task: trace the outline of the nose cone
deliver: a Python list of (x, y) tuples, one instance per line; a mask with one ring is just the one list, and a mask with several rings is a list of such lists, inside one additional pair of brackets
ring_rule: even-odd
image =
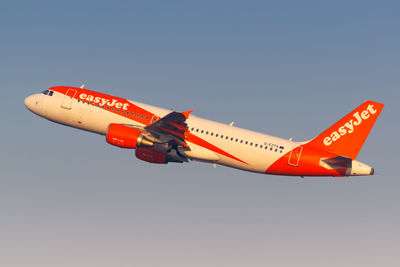
[(33, 109), (35, 105), (35, 98), (37, 98), (33, 95), (26, 97), (24, 101), (24, 106), (25, 104), (26, 108), (33, 112)]

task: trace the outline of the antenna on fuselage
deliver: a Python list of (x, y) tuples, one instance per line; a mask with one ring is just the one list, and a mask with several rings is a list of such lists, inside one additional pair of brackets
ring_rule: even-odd
[(231, 126), (235, 125), (234, 124), (233, 120), (229, 125)]
[(82, 90), (85, 86), (85, 85), (84, 82), (80, 87)]

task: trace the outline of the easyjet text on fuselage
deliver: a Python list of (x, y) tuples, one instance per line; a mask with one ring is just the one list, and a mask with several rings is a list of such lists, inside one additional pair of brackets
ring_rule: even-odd
[(112, 100), (100, 97), (96, 97), (92, 95), (89, 95), (85, 93), (81, 93), (79, 97), (81, 100), (85, 100), (91, 102), (102, 105), (100, 106), (104, 106), (106, 105), (110, 107), (114, 107), (113, 106), (118, 109), (128, 110), (129, 103), (124, 103), (120, 102), (116, 99), (112, 99)]

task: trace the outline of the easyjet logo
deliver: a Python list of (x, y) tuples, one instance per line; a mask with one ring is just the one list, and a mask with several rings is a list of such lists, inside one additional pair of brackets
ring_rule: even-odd
[(127, 110), (129, 105), (128, 103), (122, 103), (120, 102), (116, 99), (108, 99), (100, 97), (96, 97), (92, 95), (88, 95), (84, 93), (81, 93), (79, 97), (82, 100), (84, 100), (95, 103), (99, 103), (102, 106), (108, 105), (109, 107), (113, 107), (120, 109)]
[(327, 146), (331, 145), (331, 144), (347, 134), (350, 134), (354, 132), (356, 127), (360, 125), (364, 120), (368, 120), (369, 119), (371, 115), (375, 114), (378, 110), (374, 109), (374, 105), (370, 104), (365, 110), (361, 112), (361, 113), (357, 111), (353, 115), (354, 118), (345, 123), (343, 126), (339, 127), (337, 131), (333, 131), (330, 135), (330, 136), (325, 137), (323, 142), (325, 146)]

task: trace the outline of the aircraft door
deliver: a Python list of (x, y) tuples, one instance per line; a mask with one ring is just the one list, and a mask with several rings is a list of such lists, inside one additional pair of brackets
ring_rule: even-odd
[(303, 150), (303, 147), (301, 146), (297, 146), (299, 147), (294, 148), (290, 153), (288, 161), (288, 164), (293, 166), (297, 167), (299, 166), (299, 162), (302, 150)]
[(159, 120), (161, 118), (159, 116), (155, 115), (153, 115), (151, 119), (151, 124)]
[(72, 89), (68, 89), (66, 94), (63, 99), (61, 106), (63, 108), (67, 109), (71, 109), (72, 103), (72, 101), (77, 92), (77, 90)]

